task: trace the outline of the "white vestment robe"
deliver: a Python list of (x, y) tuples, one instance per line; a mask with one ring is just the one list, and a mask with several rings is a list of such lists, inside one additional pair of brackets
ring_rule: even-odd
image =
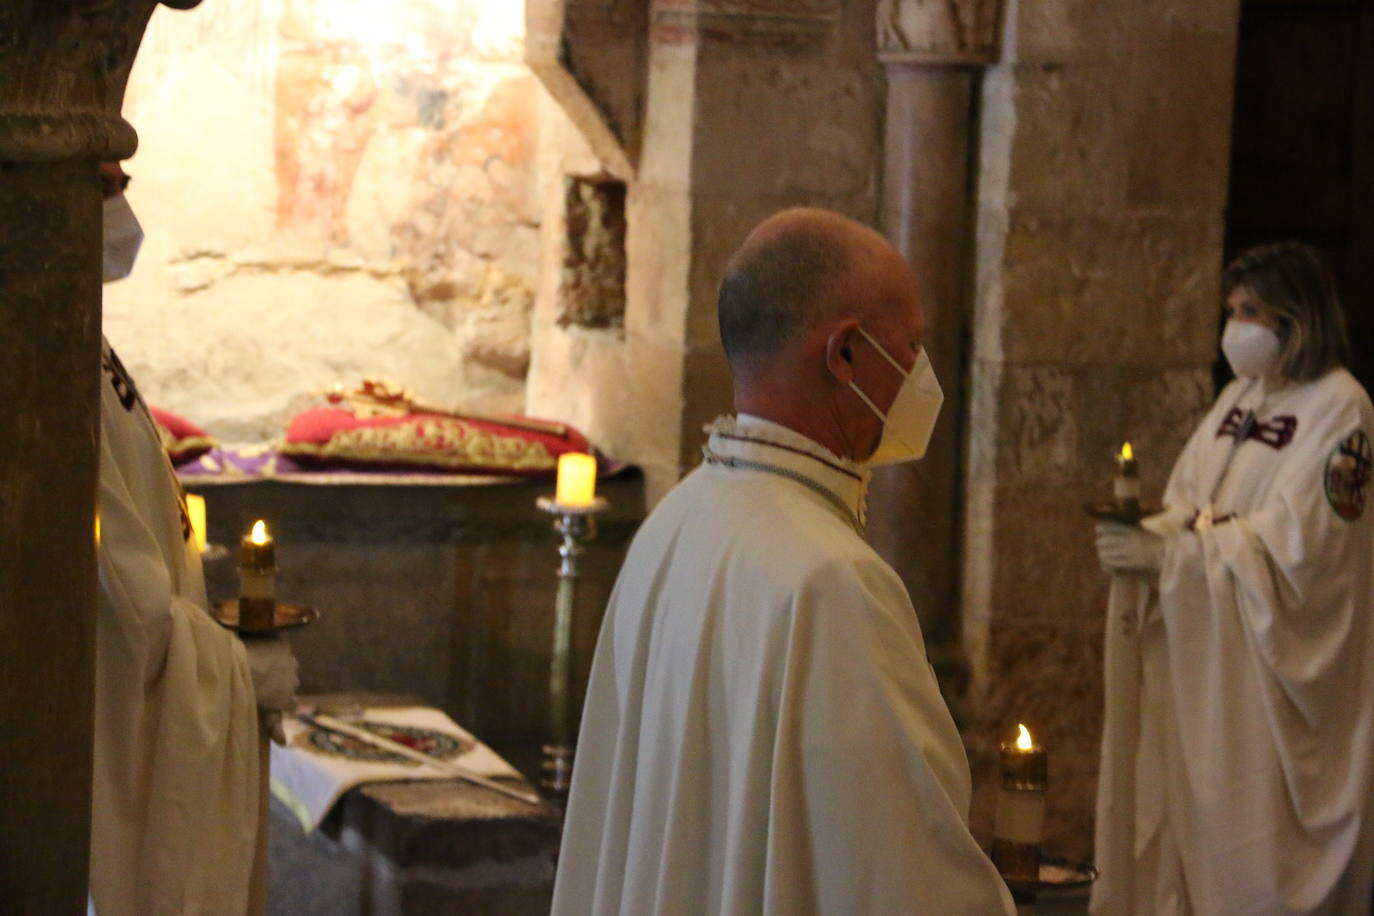
[[(1092, 895), (1094, 912), (1150, 914), (1368, 914), (1374, 875), (1374, 832), (1370, 810), (1374, 751), (1374, 520), (1364, 503), (1369, 487), (1374, 412), (1364, 391), (1346, 371), (1337, 369), (1312, 382), (1273, 386), (1241, 379), (1227, 387), (1185, 447), (1165, 491), (1166, 511), (1144, 523), (1166, 539), (1160, 581), (1122, 575), (1114, 582), (1107, 648), (1107, 715), (1098, 803), (1097, 850), (1102, 874)], [(1189, 520), (1200, 510), (1203, 520), (1189, 531)], [(1257, 418), (1247, 433), (1247, 411)]]
[(94, 781), (90, 881), (91, 898), (98, 916), (149, 916), (167, 914), (242, 914), (246, 910), (259, 821), (258, 724), (248, 659), (239, 640), (209, 617), (201, 568), (179, 486), (149, 414), (110, 346), (102, 345), (101, 454), (99, 472), (99, 599), (97, 632)]
[(1007, 889), (966, 828), (971, 779), (964, 750), (927, 659), (915, 611), (899, 578), (858, 535), (867, 472), (781, 426), (746, 416), (717, 423), (707, 447), (708, 459), (667, 496), (637, 533), (610, 601), (594, 659), (577, 753), (555, 891), (555, 914), (995, 914), (1013, 911)]

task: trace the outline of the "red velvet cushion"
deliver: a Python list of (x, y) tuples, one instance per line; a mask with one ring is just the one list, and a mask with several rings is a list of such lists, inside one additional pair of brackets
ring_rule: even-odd
[(350, 467), (435, 469), (452, 472), (535, 475), (555, 472), (558, 456), (566, 452), (588, 450), (588, 442), (580, 432), (563, 425), (563, 433), (535, 431), (496, 422), (458, 418), (436, 414), (412, 414), (407, 416), (357, 418), (352, 411), (334, 408), (312, 408), (293, 417), (278, 451), (303, 464)]
[(153, 418), (164, 448), (175, 465), (195, 460), (208, 452), (219, 443), (200, 427), (186, 419), (171, 412), (150, 406), (149, 410)]

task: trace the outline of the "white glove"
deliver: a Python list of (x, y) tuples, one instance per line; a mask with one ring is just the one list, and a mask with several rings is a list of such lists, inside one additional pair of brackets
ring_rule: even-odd
[(257, 705), (261, 710), (285, 710), (293, 706), (298, 683), (298, 663), (285, 636), (280, 633), (266, 636), (252, 636), (242, 640), (250, 663), (251, 674)]
[(1164, 546), (1163, 538), (1141, 527), (1112, 521), (1100, 521), (1096, 528), (1096, 546), (1102, 568), (1109, 573), (1131, 573), (1159, 575), (1162, 565)]

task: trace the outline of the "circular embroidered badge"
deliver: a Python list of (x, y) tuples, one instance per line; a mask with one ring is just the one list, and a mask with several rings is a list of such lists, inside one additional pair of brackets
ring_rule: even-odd
[(1347, 521), (1355, 521), (1363, 516), (1374, 457), (1369, 438), (1363, 430), (1356, 430), (1340, 442), (1328, 457), (1324, 477), (1325, 493), (1329, 503), (1338, 516)]
[[(457, 757), (473, 749), (473, 742), (433, 730), (364, 720), (351, 723), (357, 727), (435, 758), (446, 759)], [(359, 762), (393, 764), (419, 767), (419, 763), (387, 750), (370, 745), (355, 738), (311, 726), (297, 738), (296, 743), (310, 750)]]

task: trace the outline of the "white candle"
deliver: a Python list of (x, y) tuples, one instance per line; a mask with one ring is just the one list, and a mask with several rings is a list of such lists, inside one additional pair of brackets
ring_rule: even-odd
[(1125, 442), (1117, 458), (1118, 472), (1114, 480), (1114, 497), (1119, 505), (1138, 504), (1140, 492), (1140, 483), (1138, 473), (1138, 462), (1135, 457), (1131, 443)]
[(263, 520), (259, 520), (241, 542), (239, 618), (240, 626), (251, 629), (264, 629), (270, 627), (275, 619), (275, 546)]
[(581, 453), (565, 453), (559, 457), (556, 495), (555, 500), (560, 506), (582, 508), (591, 507), (595, 501), (596, 461), (592, 455)]
[(1001, 774), (994, 825), (993, 860), (1002, 874), (1027, 879), (1038, 879), (1040, 850), (1043, 834), (1047, 780), (1047, 755), (1044, 748), (1034, 744), (1029, 731), (1023, 724), (1018, 724), (1019, 736), (1014, 743), (1004, 744), (1001, 749)]
[(186, 497), (186, 505), (195, 544), (198, 550), (203, 552), (207, 545), (207, 520), (205, 499), (199, 495), (188, 493)]

